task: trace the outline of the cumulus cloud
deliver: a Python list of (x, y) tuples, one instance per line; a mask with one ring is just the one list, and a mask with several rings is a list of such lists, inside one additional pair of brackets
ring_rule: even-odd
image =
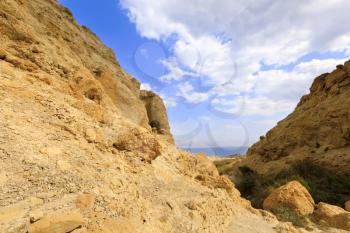
[[(122, 7), (127, 10), (130, 18), (135, 24), (140, 34), (145, 37), (166, 43), (170, 43), (172, 53), (170, 59), (162, 61), (169, 72), (160, 78), (163, 82), (177, 81), (181, 83), (176, 85), (177, 89), (176, 95), (183, 97), (187, 102), (196, 103), (206, 101), (212, 98), (218, 109), (231, 112), (237, 110), (238, 106), (244, 99), (245, 105), (245, 114), (252, 115), (268, 115), (283, 111), (290, 111), (302, 95), (306, 93), (313, 78), (320, 73), (331, 70), (336, 64), (344, 61), (340, 59), (319, 59), (303, 62), (298, 62), (303, 56), (313, 52), (325, 53), (332, 52), (339, 52), (344, 55), (349, 54), (350, 42), (350, 25), (346, 23), (350, 1), (343, 0), (283, 1), (261, 0), (262, 1), (244, 0), (227, 1), (223, 0), (195, 0), (191, 1), (183, 0), (121, 0)], [(201, 85), (195, 87), (188, 82), (193, 79), (200, 80)], [(225, 99), (232, 105), (222, 108)], [(288, 69), (282, 67), (286, 65), (293, 67)], [(203, 92), (202, 87), (206, 87), (206, 93)]]
[(152, 89), (150, 84), (146, 83), (141, 83), (140, 89), (142, 90), (146, 90), (151, 91)]
[(199, 92), (195, 92), (193, 86), (188, 82), (183, 82), (185, 83), (180, 83), (178, 86), (178, 91), (177, 95), (184, 98), (189, 103), (199, 103), (208, 100), (209, 96), (209, 93)]
[(223, 112), (234, 113), (241, 112), (242, 115), (271, 115), (282, 112), (291, 112), (302, 95), (306, 94), (308, 88), (317, 74), (321, 74), (331, 70), (338, 64), (343, 63), (346, 59), (328, 59), (322, 60), (314, 59), (308, 62), (303, 62), (295, 66), (291, 71), (277, 70), (273, 70), (261, 71), (254, 75), (252, 81), (253, 85), (250, 92), (246, 95), (242, 95), (235, 98), (226, 99), (228, 98), (218, 96), (211, 101), (217, 109)]
[(177, 99), (175, 97), (171, 97), (163, 93), (161, 93), (159, 94), (163, 101), (166, 107), (170, 108), (172, 107), (176, 107), (177, 105)]
[(186, 77), (198, 77), (198, 74), (197, 74), (193, 72), (183, 71), (185, 70), (181, 69), (176, 60), (174, 57), (171, 57), (166, 60), (163, 60), (162, 63), (168, 70), (168, 73), (160, 77), (160, 80), (166, 82), (175, 81), (179, 81), (185, 78)]

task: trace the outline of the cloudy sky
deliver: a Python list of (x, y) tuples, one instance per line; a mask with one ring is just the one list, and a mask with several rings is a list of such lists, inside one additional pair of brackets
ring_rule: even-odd
[(95, 31), (105, 43), (115, 51), (119, 61), (124, 68), (141, 81), (143, 89), (150, 89), (161, 95), (166, 102), (172, 130), (178, 145), (184, 147), (212, 147), (249, 146), (268, 130), (292, 111), (302, 95), (307, 94), (310, 85), (315, 76), (333, 69), (336, 65), (345, 61), (350, 53), (350, 25), (348, 21), (349, 0), (311, 0), (307, 1), (297, 0), (280, 1), (276, 0), (136, 0), (107, 0), (103, 1), (85, 0), (61, 0), (60, 2), (72, 10), (78, 21)]

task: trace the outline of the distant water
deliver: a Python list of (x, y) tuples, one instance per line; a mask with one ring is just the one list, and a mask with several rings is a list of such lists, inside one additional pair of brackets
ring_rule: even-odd
[(248, 149), (248, 147), (226, 147), (210, 148), (195, 147), (191, 148), (182, 148), (185, 150), (194, 153), (202, 152), (209, 156), (226, 156), (238, 154), (241, 155), (245, 154)]

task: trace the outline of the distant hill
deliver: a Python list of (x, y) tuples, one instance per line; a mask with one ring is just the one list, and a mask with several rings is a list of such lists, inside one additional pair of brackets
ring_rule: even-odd
[(277, 173), (285, 170), (293, 166), (303, 160), (310, 160), (312, 164), (324, 167), (332, 170), (337, 173), (341, 173), (349, 177), (350, 173), (350, 100), (350, 61), (346, 61), (344, 65), (339, 65), (332, 72), (323, 74), (317, 77), (310, 88), (310, 93), (302, 97), (299, 103), (295, 109), (290, 115), (280, 122), (248, 150), (247, 155), (247, 166), (261, 174), (266, 174)]
[(211, 147), (213, 148), (207, 147), (194, 147), (190, 148), (182, 148), (185, 150), (193, 153), (197, 153), (201, 152), (207, 154), (205, 155), (214, 156), (223, 156), (236, 155), (241, 155), (245, 154), (248, 149), (248, 147)]

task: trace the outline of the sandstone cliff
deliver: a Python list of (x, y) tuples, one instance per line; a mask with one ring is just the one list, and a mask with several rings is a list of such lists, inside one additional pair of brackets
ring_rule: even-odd
[(164, 135), (167, 141), (173, 143), (173, 139), (170, 130), (170, 128), (168, 120), (166, 113), (166, 109), (164, 104), (162, 100), (159, 96), (154, 93), (150, 91), (142, 90), (140, 94), (140, 99), (144, 102), (147, 113), (148, 118), (148, 122), (154, 131), (161, 135)]
[[(112, 102), (122, 117), (142, 127), (149, 127), (149, 120), (143, 103), (140, 99), (140, 83), (121, 69), (112, 50), (104, 46), (94, 33), (76, 23), (68, 10), (62, 8), (52, 1), (42, 1), (40, 4), (34, 1), (31, 5), (24, 1), (2, 1), (0, 28), (1, 28), (1, 45), (3, 52), (3, 60), (22, 70), (34, 73), (42, 71), (59, 79), (71, 81), (70, 89), (77, 94), (100, 104), (107, 99)], [(166, 118), (166, 111), (161, 114)], [(165, 111), (165, 107), (158, 110)], [(170, 133), (168, 129), (165, 133)]]
[(338, 65), (336, 69), (330, 73), (323, 74), (316, 78), (310, 89), (310, 93), (302, 97), (300, 102), (292, 113), (285, 119), (281, 121), (271, 130), (257, 143), (252, 146), (247, 153), (247, 165), (262, 174), (266, 174), (277, 173), (290, 167), (297, 162), (307, 159), (312, 163), (329, 168), (335, 173), (342, 173), (350, 177), (350, 73), (350, 60), (343, 65)]
[(241, 198), (239, 193), (227, 177), (219, 176), (217, 170), (205, 156), (196, 156), (178, 149), (173, 145), (163, 103), (154, 93), (140, 91), (138, 82), (120, 68), (112, 51), (104, 46), (96, 36), (86, 28), (77, 24), (69, 11), (53, 0), (1, 0), (0, 5), (0, 232), (24, 233), (53, 232), (208, 232), (276, 232), (297, 231), (289, 224), (281, 224), (270, 214), (252, 209), (247, 201)]

